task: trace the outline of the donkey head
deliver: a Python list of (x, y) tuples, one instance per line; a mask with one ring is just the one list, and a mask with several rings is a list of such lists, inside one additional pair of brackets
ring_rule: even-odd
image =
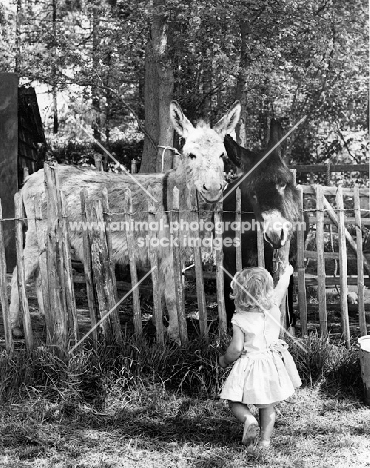
[[(267, 149), (259, 152), (250, 151), (238, 145), (230, 136), (225, 136), (225, 146), (228, 156), (242, 172), (241, 177), (245, 177), (240, 186), (242, 192), (251, 202), (256, 219), (262, 223), (265, 240), (271, 244), (273, 248), (278, 249), (284, 245), (292, 233), (293, 222), (298, 220), (299, 215), (298, 206), (298, 192), (294, 186), (291, 172), (279, 155), (278, 148), (271, 150), (279, 140), (271, 138)], [(275, 125), (273, 120), (272, 125)]]
[(234, 103), (233, 107), (218, 122), (212, 129), (204, 123), (194, 127), (184, 114), (177, 102), (173, 101), (170, 106), (171, 119), (175, 130), (186, 140), (182, 150), (182, 166), (181, 170), (185, 170), (186, 181), (188, 188), (195, 187), (205, 200), (207, 202), (216, 202), (221, 196), (225, 185), (223, 156), (225, 155), (224, 136), (233, 131), (239, 119), (241, 107), (239, 102)]

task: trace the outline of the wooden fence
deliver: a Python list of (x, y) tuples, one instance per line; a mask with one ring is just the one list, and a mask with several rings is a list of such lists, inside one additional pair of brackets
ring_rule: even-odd
[[(43, 215), (40, 198), (35, 199), (35, 220), (27, 220), (35, 223), (39, 250), (40, 279), (38, 295), (44, 303), (46, 331), (46, 344), (55, 347), (62, 355), (78, 345), (80, 336), (78, 326), (71, 261), (68, 217), (63, 194), (59, 188), (57, 170), (45, 164), (45, 174), (47, 209), (47, 231), (42, 230)], [(115, 274), (112, 261), (112, 242), (110, 228), (110, 215), (107, 191), (103, 192), (100, 200), (89, 200), (86, 190), (80, 192), (82, 221), (100, 228), (83, 230), (84, 273), (91, 326), (90, 335), (95, 346), (101, 337), (107, 343), (122, 343), (122, 335), (117, 308), (122, 300), (118, 301)], [(25, 282), (23, 247), (23, 230), (25, 221), (21, 191), (15, 195), (16, 214), (15, 218), (17, 247), (18, 286), (26, 347), (30, 352), (34, 346), (34, 334), (32, 329)], [(136, 264), (136, 247), (130, 221), (133, 216), (131, 192), (127, 189), (123, 205), (124, 217), (126, 228), (122, 235), (126, 236), (131, 277), (131, 286), (133, 298), (133, 321), (135, 333), (140, 336), (142, 332), (142, 321)], [(171, 233), (173, 249), (173, 267), (176, 289), (176, 298), (181, 344), (187, 343), (188, 338), (184, 302), (185, 297), (182, 270), (184, 260), (177, 245), (179, 232), (175, 230)], [(153, 289), (153, 317), (156, 330), (156, 339), (158, 343), (164, 343), (164, 333), (160, 285), (158, 249), (150, 248), (148, 253)], [(199, 244), (194, 242), (193, 255), (197, 275), (196, 284), (201, 336), (208, 339), (208, 324), (202, 264), (202, 256)], [(0, 287), (6, 348), (9, 352), (14, 348), (10, 329), (4, 245), (0, 228)], [(218, 249), (215, 257), (217, 285), (217, 296), (220, 333), (226, 333), (226, 316), (223, 293), (222, 249)], [(178, 222), (180, 218), (178, 189), (174, 187), (173, 206), (169, 215), (172, 222)], [(196, 197), (194, 193), (188, 201), (188, 208), (199, 227), (199, 213)], [(157, 207), (148, 203), (148, 226), (161, 215)], [(222, 205), (218, 204), (215, 215), (217, 220), (222, 220)], [(222, 231), (216, 231), (216, 238), (222, 237)], [(149, 231), (149, 236), (156, 237), (156, 231)], [(199, 232), (193, 232), (193, 237), (199, 237)], [(0, 201), (0, 227), (2, 226)]]
[[(358, 304), (359, 324), (361, 336), (367, 334), (364, 298), (365, 283), (370, 286), (369, 278), (365, 279), (365, 272), (370, 275), (370, 265), (363, 252), (362, 237), (362, 228), (370, 225), (369, 189), (360, 189), (357, 185), (353, 188), (331, 187), (325, 187), (318, 185), (314, 187), (306, 186), (299, 187), (302, 218), (304, 210), (304, 196), (314, 198), (316, 207), (308, 209), (310, 226), (315, 229), (315, 247), (310, 250), (306, 249), (303, 231), (298, 231), (297, 239), (298, 293), (298, 301), (302, 334), (307, 334), (307, 308), (306, 285), (317, 285), (319, 318), (321, 335), (325, 336), (328, 332), (327, 306), (326, 299), (326, 288), (338, 285), (340, 289), (340, 307), (343, 336), (347, 345), (350, 345), (350, 335), (347, 298), (348, 292), (348, 284), (358, 284)], [(306, 275), (305, 259), (313, 259), (317, 261), (317, 276)], [(328, 275), (326, 263), (329, 258), (339, 262), (339, 275)], [(348, 276), (348, 260), (356, 260), (357, 276)], [(350, 224), (355, 234), (355, 240), (347, 228)], [(325, 248), (328, 243), (332, 250)], [(348, 253), (348, 245), (351, 253)], [(344, 199), (347, 203), (345, 208)], [(334, 237), (337, 242), (333, 242)]]
[[(302, 335), (307, 334), (307, 309), (306, 288), (308, 280), (305, 270), (305, 258), (317, 258), (318, 268), (316, 281), (318, 288), (320, 327), (323, 336), (327, 333), (326, 288), (331, 282), (325, 271), (325, 259), (338, 258), (340, 267), (340, 276), (335, 279), (339, 282), (343, 332), (347, 345), (350, 339), (347, 302), (347, 242), (356, 253), (360, 328), (362, 335), (367, 333), (364, 305), (364, 269), (369, 273), (369, 266), (362, 252), (361, 227), (370, 223), (368, 218), (361, 217), (360, 198), (368, 197), (368, 191), (356, 188), (352, 190), (335, 187), (300, 187), (301, 213), (303, 221), (303, 199), (308, 195), (316, 198), (316, 203), (310, 223), (316, 226), (316, 250), (305, 250), (305, 239), (303, 230), (298, 230), (298, 298)], [(57, 169), (45, 165), (45, 175), (47, 203), (47, 228), (46, 233), (41, 226), (42, 216), (41, 199), (35, 198), (36, 228), (39, 246), (40, 281), (38, 294), (45, 307), (46, 343), (64, 354), (78, 346), (81, 337), (78, 324), (70, 252), (70, 237), (67, 211), (63, 194), (58, 187)], [(84, 274), (91, 327), (89, 334), (95, 347), (100, 338), (107, 343), (122, 343), (122, 334), (119, 320), (118, 307), (128, 294), (118, 301), (116, 282), (112, 260), (112, 236), (109, 228), (110, 222), (109, 202), (107, 192), (103, 192), (100, 200), (89, 200), (86, 190), (81, 190), (81, 206), (82, 220), (104, 228), (93, 230), (83, 230)], [(24, 216), (21, 196), (18, 192), (15, 197), (19, 297), (27, 350), (33, 350), (34, 340), (28, 304), (24, 274), (23, 239)], [(134, 330), (137, 335), (142, 335), (142, 317), (139, 290), (142, 280), (138, 281), (134, 238), (134, 233), (128, 228), (133, 215), (131, 192), (127, 189), (123, 205), (124, 219), (126, 228), (122, 235), (126, 236), (130, 268), (133, 303), (133, 320)], [(183, 345), (188, 339), (184, 302), (183, 266), (184, 262), (180, 249), (176, 248), (178, 232), (173, 231), (173, 261), (180, 339)], [(192, 254), (194, 260), (200, 332), (204, 339), (208, 338), (208, 322), (201, 247), (195, 242)], [(159, 291), (159, 261), (157, 249), (149, 249), (149, 259), (153, 289), (153, 318), (156, 330), (156, 339), (159, 344), (165, 342), (161, 298)], [(12, 351), (13, 345), (9, 322), (4, 245), (2, 237), (1, 206), (0, 200), (0, 293), (7, 351)], [(221, 334), (226, 333), (226, 315), (224, 301), (223, 274), (223, 253), (221, 248), (215, 251), (216, 284), (219, 328)], [(329, 224), (337, 225), (338, 252), (326, 252), (324, 248), (324, 227)], [(187, 202), (193, 221), (200, 222), (196, 196), (193, 192)], [(174, 223), (180, 219), (178, 191), (175, 187), (170, 218)], [(264, 244), (262, 232), (258, 229), (258, 266), (264, 266)], [(353, 216), (346, 217), (349, 208), (344, 209), (343, 195), (353, 195), (354, 204), (350, 211)], [(158, 208), (148, 203), (148, 225), (158, 218)], [(241, 191), (236, 189), (236, 221), (241, 221)], [(217, 205), (215, 212), (215, 225), (222, 220), (222, 205)], [(355, 223), (356, 241), (351, 236), (346, 228), (347, 223)], [(241, 269), (241, 244), (236, 250), (237, 269)], [(284, 261), (289, 244), (278, 253)], [(332, 207), (327, 197), (336, 197), (336, 207)], [(215, 230), (215, 238), (222, 240), (222, 231)], [(199, 232), (193, 231), (192, 235), (199, 239)], [(237, 229), (235, 237), (240, 238), (241, 232)], [(150, 236), (157, 236), (152, 230)], [(275, 275), (281, 274), (281, 268)]]

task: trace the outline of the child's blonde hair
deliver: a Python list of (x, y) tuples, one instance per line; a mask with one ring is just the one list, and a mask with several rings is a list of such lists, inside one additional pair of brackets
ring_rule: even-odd
[(253, 268), (246, 268), (236, 273), (232, 281), (231, 286), (233, 293), (229, 296), (234, 299), (236, 308), (248, 311), (256, 308), (261, 310), (265, 309), (269, 310), (273, 305), (272, 297), (273, 295), (273, 280), (269, 272), (265, 268), (259, 267), (255, 267)]

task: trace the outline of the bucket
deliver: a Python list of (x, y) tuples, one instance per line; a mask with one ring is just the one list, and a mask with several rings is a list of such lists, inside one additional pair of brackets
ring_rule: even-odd
[(364, 387), (364, 400), (365, 404), (370, 406), (370, 335), (366, 335), (358, 339), (358, 342), (360, 346), (360, 353), (361, 375)]

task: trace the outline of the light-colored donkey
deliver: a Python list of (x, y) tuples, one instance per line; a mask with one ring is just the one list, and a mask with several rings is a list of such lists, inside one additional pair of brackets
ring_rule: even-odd
[[(186, 201), (188, 190), (195, 188), (203, 201), (211, 208), (221, 196), (225, 185), (223, 157), (225, 153), (224, 136), (234, 130), (240, 115), (240, 105), (237, 101), (226, 114), (212, 129), (205, 125), (194, 127), (186, 117), (177, 103), (172, 101), (170, 108), (171, 119), (175, 129), (185, 140), (181, 155), (178, 159), (176, 168), (165, 173), (149, 174), (138, 174), (133, 178), (128, 175), (93, 171), (69, 166), (60, 166), (58, 170), (59, 184), (65, 196), (71, 231), (71, 245), (74, 257), (83, 261), (83, 251), (81, 221), (80, 191), (85, 188), (88, 193), (88, 199), (99, 200), (104, 186), (108, 191), (109, 208), (112, 215), (112, 225), (122, 218), (124, 196), (127, 189), (131, 189), (135, 222), (142, 222), (143, 229), (134, 233), (137, 248), (135, 252), (138, 263), (148, 263), (148, 246), (143, 240), (148, 234), (148, 227), (144, 227), (147, 220), (148, 203), (150, 199), (143, 187), (153, 195), (158, 202), (157, 208), (162, 214), (166, 225), (168, 221), (168, 210), (172, 209), (173, 187), (177, 186), (180, 192), (180, 212), (184, 218), (188, 217)], [(29, 177), (21, 191), (28, 221), (24, 250), (25, 272), (26, 281), (29, 281), (32, 275), (38, 276), (38, 262), (39, 250), (36, 232), (34, 204), (35, 196), (40, 194), (45, 202), (44, 170), (40, 170)], [(168, 335), (174, 339), (178, 339), (178, 325), (171, 249), (166, 241), (157, 247), (164, 293), (169, 318)], [(13, 333), (16, 337), (22, 335), (19, 310), (19, 300), (17, 284), (17, 272), (15, 268), (12, 279), (10, 314)], [(113, 263), (128, 264), (127, 244), (125, 232), (112, 230)], [(44, 203), (42, 229), (47, 230), (46, 203)], [(157, 234), (160, 238), (169, 237), (168, 225)]]

